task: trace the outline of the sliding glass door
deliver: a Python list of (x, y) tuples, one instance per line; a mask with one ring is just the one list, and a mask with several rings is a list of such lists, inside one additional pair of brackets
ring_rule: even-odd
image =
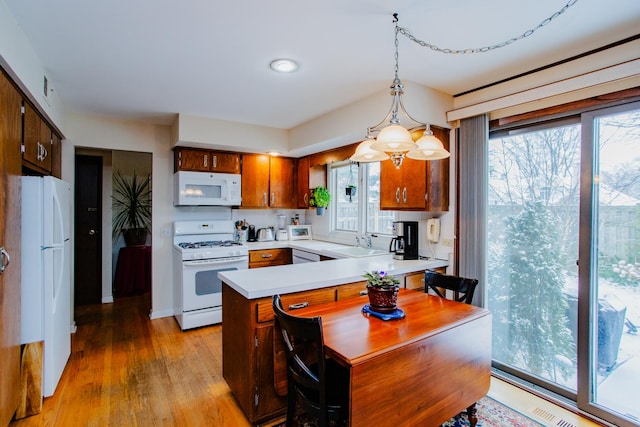
[(505, 369), (514, 371), (530, 380), (547, 382), (555, 391), (574, 396), (577, 388), (577, 313), (578, 273), (576, 263), (578, 248), (580, 140), (580, 124), (575, 120), (550, 124), (545, 126), (493, 135), (489, 142), (489, 197), (487, 209), (488, 225), (488, 307), (493, 313), (493, 360)]
[(585, 236), (581, 239), (580, 264), (580, 291), (584, 297), (580, 309), (580, 324), (586, 326), (581, 336), (579, 351), (580, 371), (579, 404), (590, 411), (606, 418), (610, 412), (640, 424), (640, 408), (637, 403), (637, 388), (640, 383), (640, 289), (640, 109), (618, 108), (583, 115), (583, 194), (582, 221)]
[(640, 104), (610, 108), (511, 130), (492, 131), (488, 144), (487, 267), (487, 307), (493, 312), (493, 364), (500, 369), (576, 402), (579, 408), (619, 425), (637, 425), (640, 421), (640, 408), (637, 404), (637, 387), (640, 381), (640, 215)]

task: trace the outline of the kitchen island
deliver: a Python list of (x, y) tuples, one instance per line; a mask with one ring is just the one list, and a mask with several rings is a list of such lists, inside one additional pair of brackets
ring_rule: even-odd
[[(286, 407), (286, 364), (280, 338), (274, 334), (274, 314), (271, 307), (271, 297), (275, 294), (281, 294), (283, 306), (289, 311), (362, 295), (366, 282), (362, 276), (364, 272), (377, 270), (393, 274), (402, 279), (403, 287), (409, 278), (422, 276), (425, 270), (437, 270), (446, 267), (447, 262), (440, 260), (394, 260), (391, 254), (377, 256), (339, 259), (313, 263), (298, 264), (246, 270), (219, 272), (218, 277), (223, 281), (223, 377), (230, 387), (240, 406), (251, 423), (258, 424), (275, 418), (284, 414)], [(363, 296), (363, 305), (368, 301)]]

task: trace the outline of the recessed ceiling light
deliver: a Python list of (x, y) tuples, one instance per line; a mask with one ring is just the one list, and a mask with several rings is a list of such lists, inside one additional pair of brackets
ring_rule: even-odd
[(276, 72), (287, 73), (295, 72), (298, 68), (298, 64), (294, 61), (290, 59), (275, 59), (270, 64), (270, 68)]

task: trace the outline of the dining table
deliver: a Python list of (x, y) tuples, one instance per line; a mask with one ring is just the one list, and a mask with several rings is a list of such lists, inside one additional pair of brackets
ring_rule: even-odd
[(385, 320), (363, 310), (369, 301), (365, 295), (295, 310), (292, 314), (305, 317), (321, 316), (326, 354), (349, 370), (349, 426), (437, 426), (471, 407), (488, 392), (490, 383), (491, 351), (491, 315), (489, 310), (412, 290), (399, 289), (396, 314), (403, 317)]

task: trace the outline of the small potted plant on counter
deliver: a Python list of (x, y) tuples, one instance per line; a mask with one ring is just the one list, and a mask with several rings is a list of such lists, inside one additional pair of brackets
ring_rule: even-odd
[(371, 309), (381, 313), (386, 313), (395, 311), (400, 281), (397, 277), (387, 274), (383, 271), (366, 272), (363, 276), (368, 280), (366, 285)]
[(319, 186), (312, 189), (312, 194), (309, 203), (311, 207), (316, 207), (316, 211), (317, 215), (324, 215), (324, 211), (330, 202), (331, 196), (328, 190), (323, 186)]

